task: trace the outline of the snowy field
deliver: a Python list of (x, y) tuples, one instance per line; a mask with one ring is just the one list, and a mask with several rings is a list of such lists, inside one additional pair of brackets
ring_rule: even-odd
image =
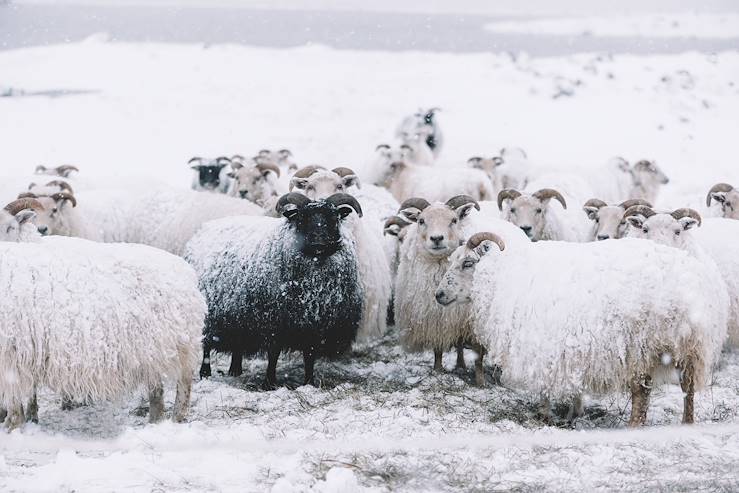
[[(85, 187), (174, 185), (186, 189), (191, 178), (186, 162), (190, 157), (256, 153), (257, 149), (289, 147), (300, 164), (346, 165), (362, 170), (378, 143), (390, 142), (399, 119), (419, 107), (438, 106), (447, 141), (438, 166), (462, 166), (471, 155), (495, 155), (502, 146), (522, 146), (537, 165), (564, 170), (599, 165), (615, 154), (632, 160), (654, 159), (670, 178), (657, 207), (692, 206), (704, 212), (705, 191), (718, 181), (739, 184), (736, 144), (739, 109), (739, 51), (644, 55), (585, 53), (549, 57), (488, 53), (395, 52), (340, 50), (320, 45), (283, 49), (217, 44), (119, 43), (102, 33), (66, 44), (0, 51), (0, 199), (5, 203), (26, 186), (35, 165), (77, 164)], [(628, 430), (629, 395), (586, 396), (586, 415), (569, 424), (565, 402), (556, 406), (554, 421), (545, 424), (537, 413), (538, 396), (499, 384), (490, 370), (486, 390), (473, 387), (473, 372), (453, 372), (454, 354), (445, 354), (446, 375), (431, 374), (432, 353), (405, 354), (393, 329), (383, 340), (359, 347), (342, 359), (317, 363), (318, 388), (301, 387), (302, 357), (281, 358), (278, 377), (287, 387), (269, 393), (259, 389), (266, 363), (260, 359), (246, 361), (244, 378), (227, 377), (228, 357), (217, 358), (212, 379), (195, 381), (188, 423), (147, 425), (140, 398), (61, 411), (58, 395), (41, 393), (39, 422), (0, 436), (0, 491), (271, 491), (275, 492), (432, 491), (737, 491), (739, 487), (739, 354), (725, 354), (709, 388), (696, 395), (696, 425), (681, 426), (682, 396), (679, 386), (666, 385), (654, 391), (645, 429)], [(654, 18), (642, 17), (637, 25), (629, 19), (609, 23), (609, 33), (631, 36)], [(598, 22), (573, 28), (566, 20), (551, 29), (568, 35), (596, 29)], [(680, 36), (703, 36), (706, 28), (702, 18), (687, 23)], [(175, 396), (165, 394), (167, 413)], [(475, 354), (467, 352), (468, 368)]]

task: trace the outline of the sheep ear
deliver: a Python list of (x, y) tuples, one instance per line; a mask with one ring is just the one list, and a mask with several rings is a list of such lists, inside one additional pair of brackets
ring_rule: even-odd
[(642, 228), (644, 220), (644, 218), (640, 216), (636, 215), (632, 216), (628, 216), (626, 219), (630, 225), (636, 228)]
[(193, 170), (198, 171), (204, 166), (202, 165), (194, 165), (190, 167)]
[(399, 215), (404, 218), (411, 222), (417, 222), (419, 216), (421, 212), (421, 210), (415, 207), (409, 207), (400, 211), (399, 210)]
[(26, 209), (19, 212), (14, 216), (19, 225), (22, 225), (33, 220), (37, 215), (35, 211), (28, 209)]
[(384, 229), (383, 234), (386, 235), (398, 236), (401, 230), (400, 226), (396, 224), (392, 224)]
[(479, 208), (478, 204), (474, 202), (470, 202), (457, 208), (456, 211), (457, 215), (460, 220), (465, 219), (469, 214), (473, 208)]
[(342, 205), (338, 207), (338, 212), (342, 219), (348, 217), (351, 213), (355, 212), (354, 208), (347, 204), (342, 204)]
[(342, 182), (345, 188), (348, 188), (352, 186), (356, 186), (357, 188), (361, 188), (359, 177), (356, 175), (348, 175), (343, 177)]
[(726, 196), (725, 192), (715, 192), (711, 194), (711, 198), (716, 201), (722, 204), (726, 201)]
[(597, 218), (598, 207), (586, 206), (583, 209), (589, 219), (595, 221)]
[(296, 215), (298, 211), (298, 207), (296, 205), (292, 204), (286, 204), (282, 212), (282, 214), (285, 218), (290, 219)]
[(691, 217), (684, 217), (678, 220), (678, 221), (681, 225), (683, 228), (683, 230), (687, 230), (691, 229), (697, 225), (698, 225), (698, 221), (695, 219)]
[(225, 174), (228, 178), (235, 179), (236, 177), (236, 173), (232, 171), (229, 172)]
[(308, 179), (298, 178), (292, 178), (290, 183), (291, 187), (297, 188), (298, 189), (303, 190), (307, 187), (308, 183)]

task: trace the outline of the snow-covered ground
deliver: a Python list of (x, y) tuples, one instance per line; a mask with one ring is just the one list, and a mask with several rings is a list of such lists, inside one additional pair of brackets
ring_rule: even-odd
[[(504, 145), (521, 145), (536, 163), (562, 169), (599, 165), (613, 155), (655, 159), (672, 180), (663, 193), (660, 206), (700, 205), (709, 186), (720, 180), (739, 184), (735, 142), (739, 109), (739, 55), (736, 51), (643, 56), (587, 53), (541, 59), (523, 55), (353, 51), (316, 46), (282, 49), (224, 45), (195, 45), (109, 42), (100, 34), (82, 42), (0, 52), (0, 104), (0, 200), (7, 201), (23, 187), (36, 164), (77, 163), (88, 187), (123, 183), (190, 185), (188, 160), (192, 155), (250, 154), (263, 147), (290, 147), (299, 162), (362, 167), (378, 143), (390, 141), (399, 118), (420, 106), (438, 106), (447, 141), (440, 165), (460, 165), (473, 155), (493, 155)], [(627, 395), (588, 396), (586, 416), (570, 427), (564, 419), (566, 402), (555, 407), (559, 417), (549, 427), (536, 416), (537, 396), (503, 386), (471, 387), (471, 374), (431, 375), (432, 354), (410, 355), (403, 352), (393, 331), (385, 340), (356, 350), (342, 360), (317, 364), (320, 389), (301, 387), (302, 359), (284, 359), (277, 370), (289, 387), (268, 393), (259, 389), (266, 362), (258, 358), (247, 364), (244, 379), (219, 376), (195, 383), (189, 423), (149, 425), (139, 412), (140, 398), (61, 411), (55, 394), (41, 394), (40, 423), (0, 437), (0, 491), (446, 491), (739, 490), (739, 354), (726, 354), (710, 388), (696, 396), (696, 426), (679, 426), (683, 396), (676, 385), (655, 390), (645, 430), (625, 430), (630, 401)], [(229, 360), (220, 357), (215, 367), (225, 372)], [(454, 356), (449, 352), (444, 363), (451, 369)]]

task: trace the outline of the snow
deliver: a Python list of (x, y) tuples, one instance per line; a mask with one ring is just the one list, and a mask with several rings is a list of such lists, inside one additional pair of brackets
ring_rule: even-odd
[(604, 17), (548, 18), (531, 20), (500, 21), (487, 24), (486, 29), (499, 33), (528, 33), (579, 36), (614, 37), (629, 37), (672, 38), (679, 37), (702, 38), (717, 38), (734, 39), (739, 38), (739, 14), (730, 13), (716, 14), (682, 13), (666, 13), (649, 15), (625, 15)]
[[(669, 208), (704, 203), (707, 189), (717, 182), (739, 183), (733, 142), (739, 105), (739, 52), (654, 55), (583, 53), (544, 58), (498, 53), (391, 52), (340, 50), (317, 45), (280, 49), (217, 44), (115, 43), (97, 35), (85, 41), (0, 52), (0, 86), (13, 88), (16, 97), (0, 97), (3, 158), (0, 162), (0, 184), (3, 200), (24, 189), (36, 165), (78, 164), (81, 189), (170, 186), (188, 189), (191, 175), (187, 160), (194, 155), (250, 154), (261, 148), (291, 148), (298, 164), (345, 165), (359, 170), (379, 142), (390, 142), (399, 119), (420, 107), (437, 106), (445, 140), (438, 166), (462, 166), (471, 155), (495, 155), (503, 146), (521, 146), (538, 168), (570, 171), (600, 165), (612, 156), (655, 159), (670, 178), (655, 206)], [(245, 361), (244, 378), (225, 377), (229, 358), (214, 358), (214, 378), (195, 382), (188, 423), (148, 425), (138, 397), (61, 411), (59, 396), (45, 390), (40, 393), (39, 423), (0, 437), (0, 491), (310, 491), (348, 491), (571, 490), (626, 489), (631, 491), (739, 489), (739, 353), (724, 353), (707, 389), (696, 394), (696, 426), (679, 426), (683, 395), (675, 384), (654, 390), (646, 429), (625, 430), (630, 398), (624, 393), (586, 396), (586, 415), (571, 426), (565, 421), (566, 403), (558, 404), (553, 427), (536, 417), (538, 396), (517, 388), (493, 384), (494, 374), (488, 367), (489, 388), (474, 388), (472, 372), (431, 374), (432, 353), (404, 353), (392, 328), (389, 336), (337, 360), (317, 363), (318, 389), (302, 387), (302, 357), (281, 358), (278, 378), (289, 386), (270, 393), (259, 390), (267, 362), (259, 358)], [(681, 37), (707, 34), (697, 19), (691, 28), (681, 22)], [(66, 95), (50, 97), (31, 93), (67, 89)], [(164, 394), (168, 413), (175, 396), (170, 389)], [(612, 29), (633, 33), (626, 20)], [(445, 353), (445, 367), (452, 368), (455, 356)], [(538, 2), (542, 10), (553, 10), (549, 2)]]

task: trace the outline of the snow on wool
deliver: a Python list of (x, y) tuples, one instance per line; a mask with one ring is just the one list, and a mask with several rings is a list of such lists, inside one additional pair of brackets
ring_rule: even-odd
[[(297, 194), (290, 194), (284, 197), (297, 196), (308, 203), (297, 207), (287, 220), (262, 217), (235, 217), (208, 222), (187, 245), (186, 258), (195, 268), (200, 278), (200, 285), (209, 307), (205, 330), (204, 348), (206, 359), (211, 349), (232, 353), (232, 373), (241, 374), (241, 355), (298, 350), (318, 356), (335, 356), (347, 350), (356, 337), (362, 313), (365, 294), (357, 277), (358, 261), (357, 246), (350, 227), (343, 225), (347, 205), (333, 204), (336, 199), (357, 201), (346, 194), (337, 194), (324, 201), (313, 202)], [(208, 375), (209, 365), (204, 358), (203, 373)], [(325, 250), (327, 244), (333, 245), (336, 250)], [(351, 205), (352, 211), (361, 212), (356, 205)], [(306, 380), (311, 375), (306, 364)]]
[[(9, 410), (9, 417), (35, 393), (35, 387), (48, 387), (60, 394), (75, 399), (107, 400), (118, 398), (140, 387), (154, 388), (163, 378), (176, 382), (189, 401), (189, 388), (198, 357), (206, 306), (197, 286), (196, 274), (182, 259), (143, 245), (105, 245), (74, 238), (51, 237), (32, 243), (0, 242), (0, 279), (5, 294), (0, 300), (0, 325), (4, 329), (0, 335), (0, 406)], [(188, 406), (183, 393), (175, 418), (182, 419)]]
[(472, 333), (488, 350), (493, 362), (501, 366), (506, 381), (553, 398), (561, 398), (585, 392), (608, 392), (625, 389), (633, 375), (655, 371), (662, 353), (669, 353), (676, 364), (694, 358), (696, 387), (706, 384), (712, 367), (717, 362), (726, 332), (729, 302), (725, 290), (715, 288), (723, 282), (700, 261), (682, 251), (641, 240), (625, 239), (593, 243), (538, 242), (523, 249), (507, 248), (504, 253), (491, 252), (480, 260), (471, 283), (466, 287), (453, 276), (446, 276), (440, 287), (469, 293)]

